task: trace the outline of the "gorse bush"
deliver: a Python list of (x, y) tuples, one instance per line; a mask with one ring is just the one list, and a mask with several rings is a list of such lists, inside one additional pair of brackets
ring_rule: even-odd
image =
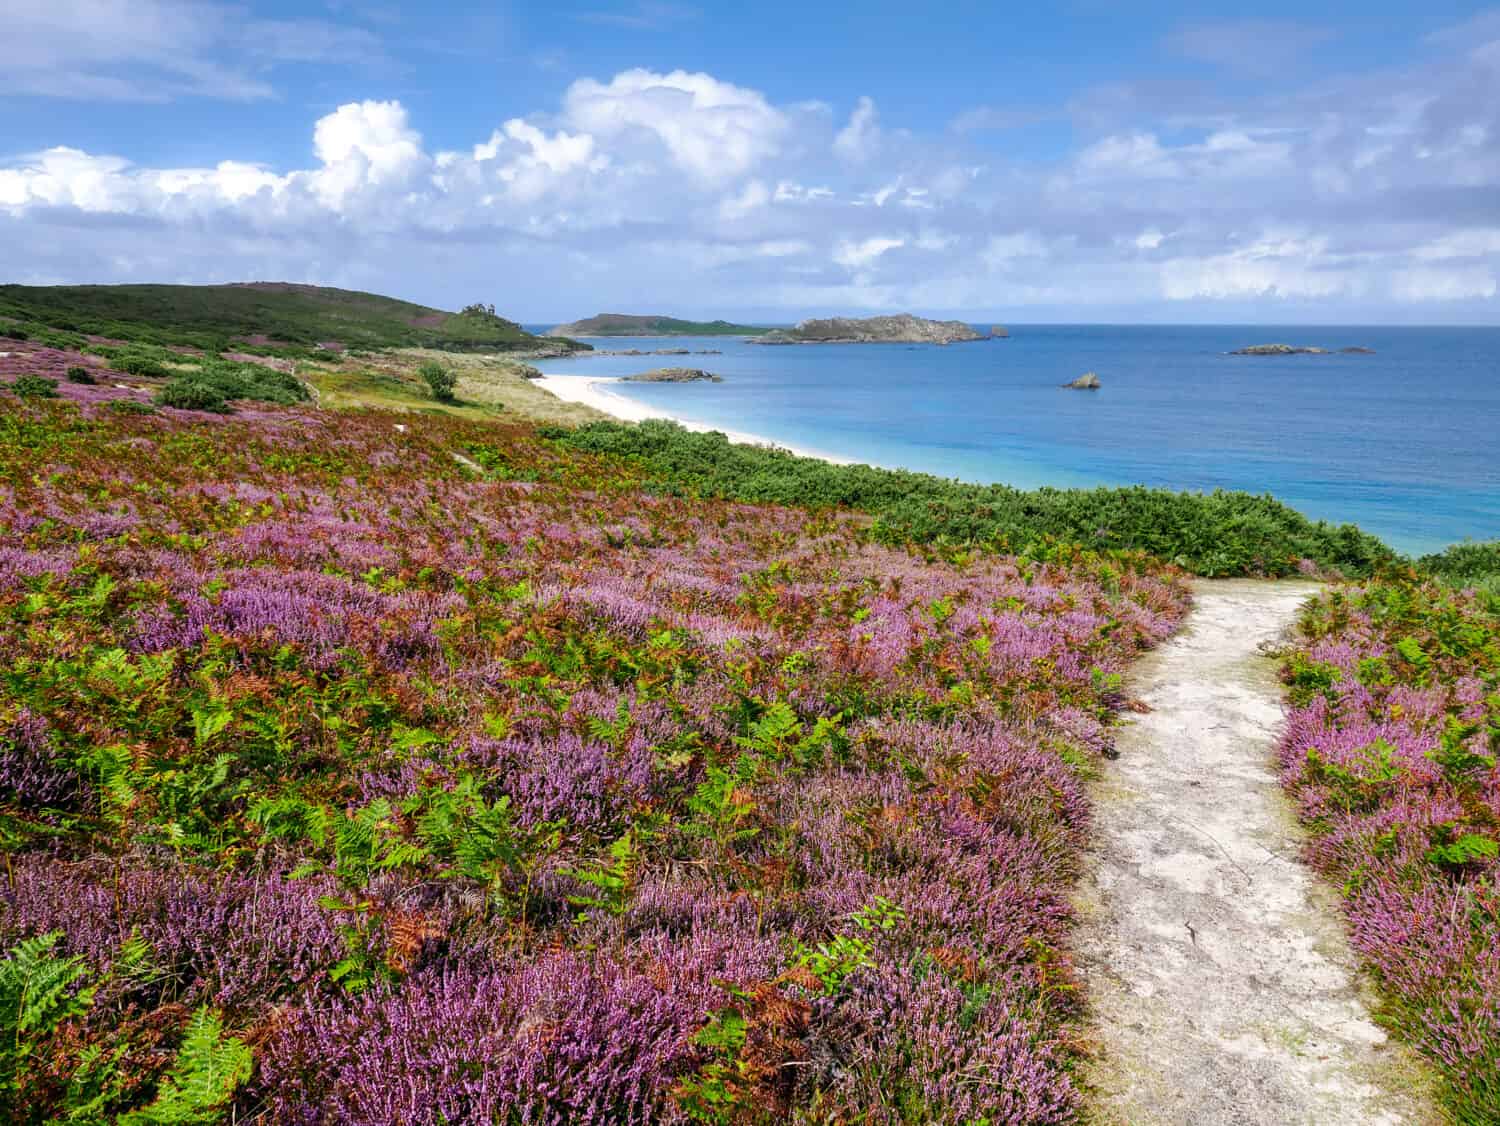
[(261, 364), (206, 358), (190, 376), (195, 382), (217, 390), (225, 399), (257, 401), (290, 405), (308, 400), (311, 396), (305, 385), (293, 375)]
[(150, 378), (167, 378), (173, 373), (156, 357), (137, 352), (125, 351), (116, 351), (109, 359), (111, 369), (121, 373)]
[(179, 409), (203, 411), (218, 413), (229, 413), (232, 409), (224, 392), (219, 388), (195, 378), (180, 377), (171, 380), (157, 392), (154, 398), (158, 404)]
[(15, 395), (25, 398), (58, 398), (57, 381), (37, 374), (22, 374), (10, 383), (9, 388)]
[(106, 405), (106, 409), (118, 414), (148, 415), (156, 413), (154, 407), (147, 403), (129, 399), (112, 399)]
[(420, 365), (416, 373), (427, 383), (433, 398), (443, 402), (453, 402), (458, 377), (454, 370), (438, 362), (429, 361)]
[(1441, 552), (1427, 555), (1418, 560), (1417, 567), (1420, 572), (1433, 576), (1447, 585), (1463, 588), (1475, 588), (1500, 597), (1500, 541), (1485, 542), (1465, 542), (1453, 545)]
[(1271, 497), (1220, 491), (1205, 495), (1144, 488), (1046, 489), (1023, 491), (1000, 485), (974, 485), (907, 471), (838, 465), (781, 451), (730, 443), (722, 434), (690, 432), (671, 422), (649, 421), (634, 426), (607, 422), (548, 432), (566, 448), (628, 457), (641, 465), (658, 488), (700, 495), (808, 506), (841, 506), (875, 515), (874, 537), (886, 543), (984, 544), (1024, 552), (1053, 541), (1076, 542), (1093, 549), (1143, 550), (1205, 576), (1295, 574), (1302, 559), (1352, 575), (1363, 575), (1396, 560), (1390, 548), (1351, 525), (1334, 526), (1312, 521)]

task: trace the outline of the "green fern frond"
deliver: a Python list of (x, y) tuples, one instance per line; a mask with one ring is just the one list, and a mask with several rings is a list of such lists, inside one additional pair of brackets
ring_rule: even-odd
[(239, 1087), (249, 1078), (252, 1068), (252, 1051), (243, 1042), (224, 1033), (219, 1015), (205, 1006), (196, 1012), (189, 1025), (171, 1070), (161, 1081), (156, 1098), (149, 1106), (122, 1116), (118, 1126), (194, 1126), (220, 1121), (223, 1111)]

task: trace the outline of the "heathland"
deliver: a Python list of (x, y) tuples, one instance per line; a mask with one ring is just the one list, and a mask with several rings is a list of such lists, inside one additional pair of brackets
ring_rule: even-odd
[(0, 928), (0, 1116), (12, 1121), (1072, 1123), (1090, 1107), (1080, 1076), (1088, 998), (1072, 962), (1073, 890), (1087, 859), (1091, 797), (1131, 708), (1130, 663), (1174, 633), (1190, 610), (1190, 574), (1317, 575), (1328, 581), (1287, 654), (1286, 780), (1317, 840), (1311, 861), (1341, 889), (1351, 938), (1385, 997), (1381, 1018), (1430, 1059), (1458, 1121), (1493, 1121), (1500, 1112), (1496, 901), (1500, 676), (1495, 546), (1469, 545), (1414, 566), (1356, 528), (1313, 523), (1268, 497), (1136, 490), (1006, 490), (742, 447), (666, 424), (609, 424), (534, 387), (517, 353), (545, 346), (487, 311), (434, 315), (509, 335), (493, 349), (470, 337), (438, 351), (383, 316), (364, 321), (364, 355), (301, 304), (274, 324), (240, 322), (239, 287), (218, 287), (154, 322), (140, 300), (6, 288), (0, 321)]

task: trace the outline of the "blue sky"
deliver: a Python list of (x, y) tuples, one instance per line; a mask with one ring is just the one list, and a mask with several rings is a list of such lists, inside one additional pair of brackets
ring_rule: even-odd
[(6, 280), (37, 282), (300, 280), (367, 288), (446, 306), (483, 298), (521, 320), (563, 319), (603, 309), (786, 319), (821, 312), (913, 311), (1010, 320), (1500, 323), (1500, 8), (1454, 1), (1219, 5), (1060, 0), (1050, 5), (616, 2), (508, 3), (204, 3), (180, 0), (11, 0), (0, 83), (0, 255)]

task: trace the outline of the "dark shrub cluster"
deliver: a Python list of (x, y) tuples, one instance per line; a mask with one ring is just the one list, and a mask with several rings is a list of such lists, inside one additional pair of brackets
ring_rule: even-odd
[(37, 374), (24, 374), (17, 377), (10, 385), (10, 389), (15, 395), (25, 398), (57, 398), (57, 381)]
[(1447, 585), (1462, 588), (1473, 588), (1500, 595), (1500, 540), (1485, 542), (1465, 542), (1453, 545), (1441, 552), (1422, 557), (1417, 564), (1419, 570), (1436, 578)]
[(428, 361), (418, 368), (418, 374), (427, 384), (434, 399), (443, 402), (454, 402), (457, 374), (450, 368), (440, 363)]
[(228, 413), (232, 410), (222, 390), (193, 378), (174, 378), (157, 392), (154, 400), (159, 404), (179, 409), (205, 411), (217, 413)]

